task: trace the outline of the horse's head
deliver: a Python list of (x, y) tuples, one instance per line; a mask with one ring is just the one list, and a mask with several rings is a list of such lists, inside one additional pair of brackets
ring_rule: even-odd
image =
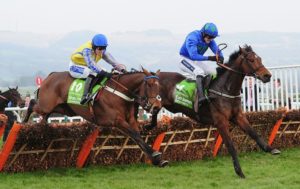
[(20, 93), (18, 91), (18, 86), (15, 88), (9, 88), (9, 90), (8, 90), (2, 94), (2, 95), (6, 97), (8, 101), (11, 101), (14, 106), (20, 106), (24, 105), (24, 101), (21, 97)]
[(161, 98), (159, 94), (160, 89), (159, 82), (159, 78), (158, 76), (160, 72), (159, 70), (154, 74), (152, 74), (146, 70), (147, 69), (142, 68), (144, 75), (145, 73), (144, 81), (140, 88), (139, 93), (141, 99), (139, 103), (145, 110), (151, 112), (149, 113), (154, 113), (160, 110), (162, 106), (161, 103)]
[(251, 46), (244, 45), (246, 46), (243, 48), (239, 47), (239, 55), (237, 59), (237, 64), (241, 65), (240, 66), (240, 70), (246, 75), (252, 76), (256, 77), (264, 83), (269, 82), (272, 75), (269, 71), (269, 70), (265, 68), (266, 67), (262, 64), (262, 60), (261, 57), (256, 54), (252, 49)]

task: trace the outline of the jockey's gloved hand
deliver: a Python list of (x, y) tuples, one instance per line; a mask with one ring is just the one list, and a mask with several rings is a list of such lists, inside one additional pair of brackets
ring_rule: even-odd
[(126, 66), (122, 64), (118, 64), (113, 68), (122, 73), (126, 73), (127, 71), (126, 70)]
[(99, 76), (110, 78), (112, 77), (112, 73), (107, 72), (103, 70), (101, 70), (99, 74)]
[(217, 61), (217, 57), (215, 56), (208, 56), (208, 60), (213, 61)]
[(224, 57), (220, 56), (219, 55), (218, 60), (217, 62), (221, 64), (225, 63), (224, 62)]

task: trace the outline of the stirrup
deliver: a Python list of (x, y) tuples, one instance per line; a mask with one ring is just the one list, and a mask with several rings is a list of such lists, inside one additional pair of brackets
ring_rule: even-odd
[(81, 105), (83, 105), (87, 103), (89, 100), (90, 102), (90, 98), (89, 95), (87, 95), (83, 97), (82, 98), (80, 102)]
[(201, 101), (199, 98), (198, 103), (198, 108), (203, 105), (203, 103), (207, 100), (209, 99), (205, 96), (201, 98)]

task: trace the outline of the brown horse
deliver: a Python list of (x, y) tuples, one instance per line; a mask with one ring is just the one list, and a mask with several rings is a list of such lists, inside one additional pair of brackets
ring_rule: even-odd
[(66, 103), (68, 95), (69, 88), (74, 79), (70, 76), (68, 72), (56, 72), (49, 75), (43, 82), (38, 92), (38, 101), (31, 100), (24, 122), (28, 121), (30, 115), (33, 111), (43, 116), (43, 120), (47, 120), (50, 114), (55, 112), (71, 116), (78, 115), (82, 116), (85, 119), (103, 127), (115, 127), (126, 135), (131, 137), (151, 160), (154, 165), (165, 166), (169, 162), (161, 160), (161, 152), (154, 152), (153, 149), (144, 142), (139, 133), (138, 124), (134, 117), (134, 103), (138, 102), (147, 109), (153, 110), (161, 108), (161, 101), (159, 95), (159, 79), (157, 75), (159, 71), (153, 75), (143, 68), (143, 72), (128, 73), (112, 77), (107, 83), (105, 87), (100, 91), (101, 95), (95, 99), (93, 105), (90, 107)]
[[(187, 108), (181, 105), (174, 103), (175, 98), (174, 93), (176, 84), (187, 78), (182, 75), (177, 73), (165, 72), (160, 72), (160, 95), (162, 99), (162, 106), (174, 113), (181, 112), (195, 120), (205, 124), (213, 124), (218, 130), (222, 137), (229, 152), (232, 157), (235, 171), (239, 176), (243, 178), (245, 177), (240, 166), (235, 148), (230, 137), (229, 128), (230, 121), (235, 123), (258, 144), (260, 148), (266, 152), (270, 152), (273, 154), (279, 154), (280, 151), (269, 146), (257, 133), (250, 125), (242, 110), (240, 94), (243, 80), (246, 75), (256, 77), (260, 80), (265, 83), (270, 81), (271, 74), (264, 66), (260, 57), (253, 51), (251, 47), (246, 45), (245, 47), (240, 49), (232, 54), (231, 55), (228, 62), (217, 69), (217, 78), (211, 82), (208, 92), (208, 96), (210, 97), (210, 101), (203, 104), (200, 108), (198, 114), (192, 109)], [(152, 115), (152, 121), (148, 129), (154, 128), (157, 124), (157, 114)]]
[(3, 92), (0, 91), (0, 113), (2, 112), (3, 114), (5, 107), (7, 107), (9, 102), (11, 102), (13, 106), (20, 106), (24, 105), (24, 101), (22, 99), (20, 94), (18, 90), (18, 87), (14, 88), (9, 88), (7, 91)]

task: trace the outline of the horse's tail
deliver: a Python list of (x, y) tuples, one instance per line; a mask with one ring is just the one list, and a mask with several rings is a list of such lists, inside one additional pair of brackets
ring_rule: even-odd
[(40, 91), (39, 88), (35, 91), (34, 92), (35, 96), (35, 100), (39, 99), (38, 98), (39, 92)]
[(31, 99), (27, 110), (25, 118), (24, 117), (23, 123), (29, 122), (27, 121), (29, 120), (31, 113), (32, 115), (33, 109), (33, 108), (36, 104), (38, 102), (34, 99)]

